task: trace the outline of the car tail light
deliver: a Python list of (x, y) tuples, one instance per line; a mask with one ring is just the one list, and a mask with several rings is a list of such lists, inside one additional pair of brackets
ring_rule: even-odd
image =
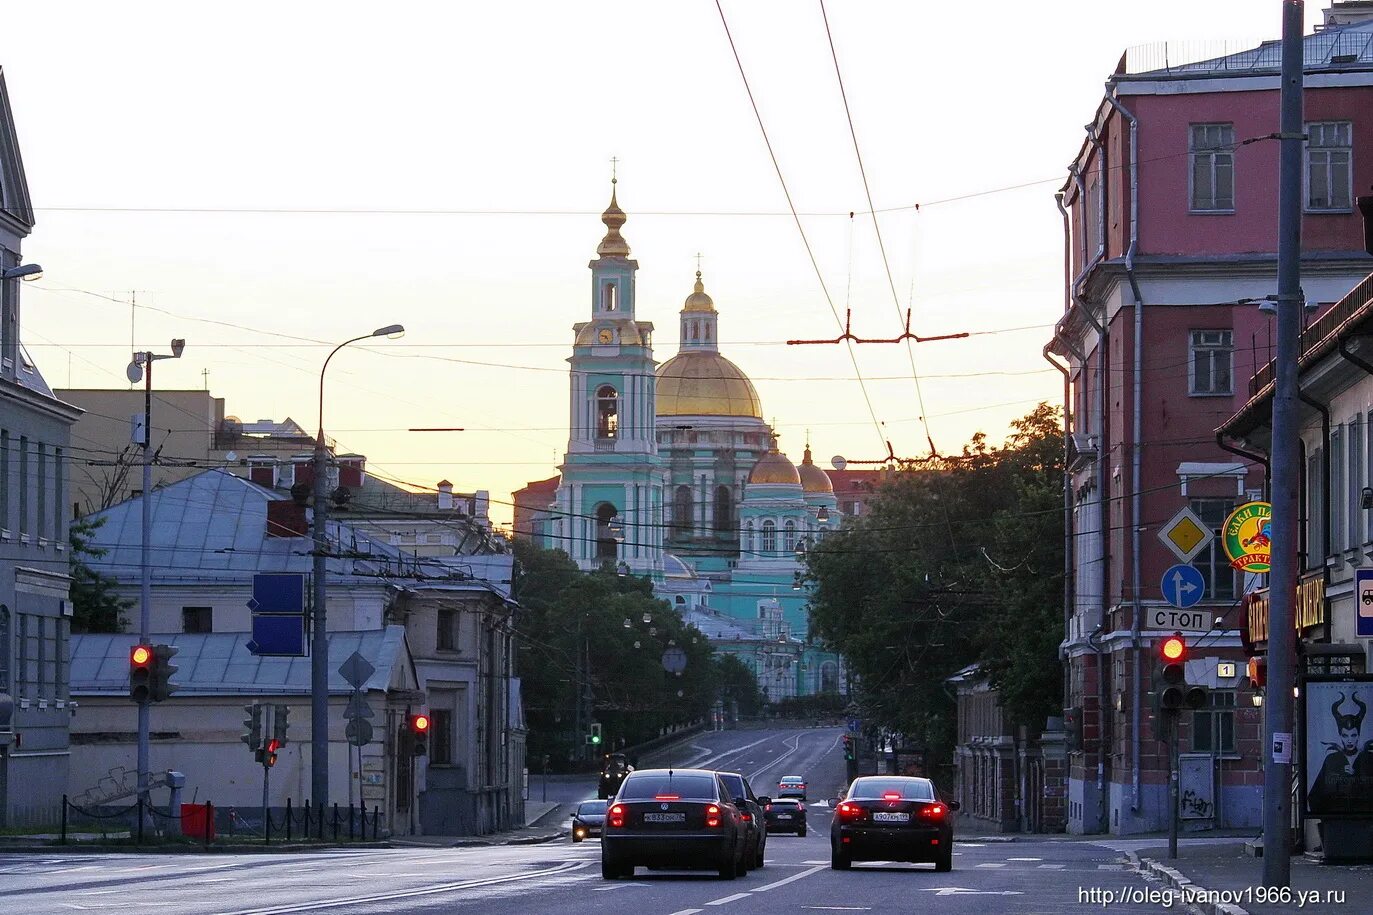
[(943, 818), (946, 812), (945, 806), (939, 803), (934, 803), (923, 808), (920, 812), (920, 816), (927, 819), (939, 820)]
[(888, 801), (897, 801), (901, 800), (901, 796), (900, 792), (890, 791), (883, 794), (883, 800)]
[(660, 801), (673, 801), (680, 800), (680, 796), (673, 794), (660, 794), (655, 796), (655, 800)]
[(744, 822), (751, 822), (752, 820), (751, 815), (747, 813), (742, 813), (741, 817)]
[(864, 811), (860, 806), (847, 802), (843, 802), (838, 807), (837, 812), (840, 818), (844, 820), (853, 820), (861, 818)]
[(721, 825), (720, 807), (714, 804), (709, 804), (706, 809), (706, 827), (716, 828)]
[(773, 808), (773, 804), (768, 804), (764, 807), (765, 812), (771, 812)]
[(804, 812), (806, 808), (805, 808), (804, 804), (798, 803), (797, 806), (797, 810), (800, 812)]
[(623, 828), (625, 821), (625, 808), (619, 804), (615, 804), (609, 810), (607, 816), (607, 821), (610, 826), (617, 828)]

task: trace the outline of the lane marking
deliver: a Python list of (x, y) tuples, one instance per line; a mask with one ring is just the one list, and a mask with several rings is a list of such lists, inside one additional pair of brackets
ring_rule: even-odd
[(452, 891), (526, 880), (563, 873), (586, 867), (586, 862), (568, 862), (551, 868), (519, 874), (509, 874), (496, 877), (463, 881), (416, 889), (331, 900), (319, 900), (277, 907), (241, 910), (223, 915), (287, 915), (291, 913), (416, 897)]
[(773, 883), (756, 888), (753, 892), (759, 893), (769, 891), (791, 883), (809, 876), (823, 870), (829, 866), (829, 862), (817, 862), (818, 866), (813, 866), (806, 870)]
[(1044, 859), (1037, 857), (1011, 857), (1006, 859), (1007, 861), (1028, 862), (1038, 862)]
[(1125, 865), (1119, 864), (1098, 864), (1096, 869), (1104, 871), (1121, 871), (1125, 870)]
[(1064, 864), (1040, 864), (1038, 867), (1041, 869), (1049, 869), (1060, 870), (1065, 868), (1067, 866)]
[(986, 863), (980, 863), (975, 866), (979, 868), (1002, 868), (1006, 866), (1005, 862), (988, 862)]
[(705, 903), (705, 905), (716, 906), (727, 904), (731, 902), (746, 898), (753, 894), (749, 892), (742, 892)]
[(670, 914), (673, 915), (696, 915), (703, 910), (699, 908), (689, 908)]
[(830, 862), (823, 860), (809, 860), (802, 862), (805, 865), (826, 865)]

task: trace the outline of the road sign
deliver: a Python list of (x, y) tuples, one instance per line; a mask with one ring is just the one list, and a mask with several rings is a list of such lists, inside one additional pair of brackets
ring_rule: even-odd
[(300, 615), (277, 614), (273, 615), (252, 614), (252, 636), (246, 645), (251, 654), (262, 656), (293, 657), (305, 657), (304, 616)]
[(1178, 609), (1189, 609), (1202, 600), (1205, 594), (1205, 584), (1201, 572), (1191, 565), (1177, 564), (1168, 568), (1163, 575), (1160, 586), (1164, 599)]
[(1272, 508), (1269, 502), (1253, 501), (1237, 507), (1227, 518), (1222, 528), (1222, 542), (1226, 556), (1236, 570), (1251, 573), (1266, 573), (1270, 571), (1271, 548), (1271, 522)]
[(859, 733), (861, 730), (861, 719), (855, 718), (849, 718), (847, 721), (847, 730), (852, 733)]
[(681, 648), (673, 646), (666, 649), (662, 655), (661, 662), (663, 667), (667, 672), (676, 674), (682, 672), (687, 665), (687, 657), (685, 652)]
[(305, 577), (303, 573), (261, 573), (253, 575), (252, 586), (253, 593), (248, 605), (255, 613), (284, 613), (299, 614), (304, 612)]
[(1214, 537), (1213, 531), (1188, 507), (1184, 506), (1159, 531), (1159, 538), (1182, 563), (1188, 563), (1208, 545)]
[(364, 718), (359, 717), (349, 720), (345, 729), (345, 735), (350, 745), (357, 747), (365, 746), (372, 740), (374, 731), (371, 723)]
[(1373, 569), (1357, 569), (1355, 576), (1356, 637), (1373, 637)]
[(376, 670), (360, 653), (356, 651), (345, 660), (337, 671), (355, 690), (361, 688)]
[(351, 694), (348, 705), (343, 714), (344, 719), (365, 718), (371, 719), (376, 714), (367, 702), (363, 693), (356, 691)]

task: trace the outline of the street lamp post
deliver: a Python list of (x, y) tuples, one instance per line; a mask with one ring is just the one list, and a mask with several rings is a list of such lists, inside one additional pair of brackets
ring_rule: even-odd
[(312, 797), (321, 816), (329, 798), (328, 759), (328, 642), (326, 616), (327, 516), (327, 484), (328, 454), (323, 426), (324, 378), (330, 360), (342, 348), (357, 341), (382, 336), (395, 338), (405, 333), (402, 325), (393, 324), (345, 341), (334, 348), (326, 359), (321, 370), (319, 390), (319, 427), (313, 455), (313, 597), (311, 683), (312, 704), (311, 729)]
[[(141, 442), (143, 452), (141, 508), (141, 580), (139, 626), (139, 644), (148, 644), (150, 636), (151, 573), (150, 544), (152, 521), (151, 504), (153, 451), (151, 446), (152, 424), (152, 364), (158, 360), (180, 358), (185, 347), (185, 339), (178, 338), (171, 341), (172, 355), (156, 354), (150, 351), (136, 352), (125, 373), (130, 382), (144, 381), (145, 407), (142, 419)], [(138, 703), (137, 777), (138, 797), (147, 810), (150, 776), (150, 710), (152, 701), (149, 696)]]

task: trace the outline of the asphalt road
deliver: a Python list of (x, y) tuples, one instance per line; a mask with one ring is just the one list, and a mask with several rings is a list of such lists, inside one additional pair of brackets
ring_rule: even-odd
[[(747, 774), (760, 794), (770, 794), (782, 775), (803, 775), (812, 784), (808, 837), (770, 836), (765, 867), (732, 882), (693, 872), (638, 872), (634, 880), (602, 881), (599, 871), (599, 843), (562, 841), (533, 846), (365, 849), (289, 854), (138, 855), (72, 854), (0, 856), (0, 911), (39, 915), (75, 912), (186, 915), (285, 915), (289, 913), (510, 913), (680, 915), (773, 912), (856, 912), (1041, 913), (1102, 906), (1101, 891), (1146, 893), (1159, 888), (1127, 868), (1122, 853), (1090, 842), (1022, 839), (1012, 842), (955, 841), (954, 872), (937, 875), (930, 865), (858, 864), (848, 873), (829, 868), (827, 796), (843, 781), (838, 729), (734, 730), (701, 735), (668, 759), (648, 758), (642, 764), (700, 765)], [(1159, 912), (1163, 907), (1157, 899), (1136, 904), (1112, 901), (1111, 912)]]

